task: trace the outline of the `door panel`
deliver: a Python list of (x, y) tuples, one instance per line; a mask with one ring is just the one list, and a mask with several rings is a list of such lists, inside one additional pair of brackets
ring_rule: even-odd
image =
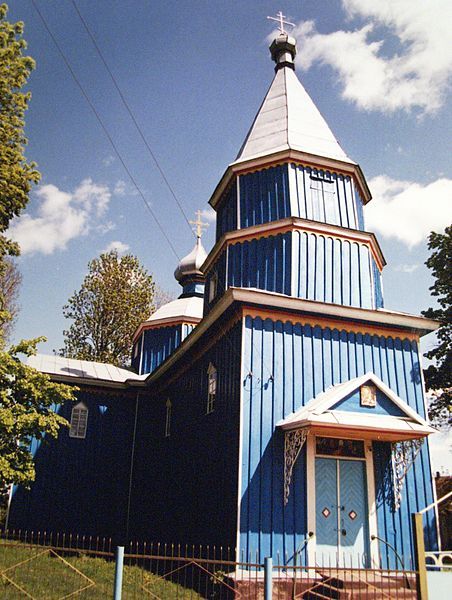
[(367, 552), (369, 534), (368, 529), (368, 508), (365, 469), (364, 461), (344, 460), (338, 460), (339, 471), (341, 532), (340, 541), (340, 551), (345, 562), (344, 566), (366, 566), (361, 559)]
[(327, 458), (315, 458), (316, 499), (316, 563), (320, 565), (330, 565), (364, 567), (368, 565), (368, 546), (369, 542), (366, 466), (365, 461), (355, 460), (346, 460)]
[(315, 464), (316, 474), (316, 556), (316, 563), (334, 564), (336, 559), (337, 546), (338, 542), (338, 508), (337, 485), (337, 461), (335, 460), (320, 458), (316, 458)]

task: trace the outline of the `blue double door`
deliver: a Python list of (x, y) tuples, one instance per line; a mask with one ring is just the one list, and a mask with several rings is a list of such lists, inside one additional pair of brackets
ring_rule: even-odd
[(316, 563), (321, 566), (362, 567), (369, 566), (369, 518), (366, 475), (366, 464), (364, 460), (325, 458), (316, 457), (315, 462), (316, 500)]

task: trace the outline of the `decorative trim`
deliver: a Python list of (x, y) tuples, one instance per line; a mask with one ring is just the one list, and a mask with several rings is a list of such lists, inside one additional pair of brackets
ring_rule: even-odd
[(395, 513), (400, 508), (404, 483), (407, 474), (414, 462), (421, 449), (424, 438), (396, 442), (391, 444), (391, 458), (392, 468), (393, 490), (393, 508)]
[(300, 429), (288, 431), (285, 432), (284, 443), (284, 505), (287, 505), (290, 493), (290, 485), (294, 466), (297, 460), (302, 448), (306, 441), (308, 430), (306, 429)]
[(138, 328), (134, 334), (133, 339), (133, 343), (135, 343), (139, 336), (145, 331), (156, 329), (160, 329), (166, 327), (176, 327), (180, 325), (192, 325), (196, 326), (202, 319), (202, 317), (185, 317), (181, 319), (170, 317), (166, 319), (161, 319), (149, 322), (143, 322)]
[(399, 330), (391, 328), (386, 328), (375, 325), (361, 323), (354, 321), (341, 321), (337, 319), (322, 317), (314, 317), (307, 315), (299, 315), (282, 311), (278, 312), (254, 307), (244, 306), (242, 310), (243, 312), (243, 317), (249, 316), (252, 318), (260, 317), (262, 320), (269, 319), (275, 322), (280, 321), (284, 323), (289, 322), (293, 325), (299, 324), (300, 326), (309, 325), (312, 327), (319, 326), (323, 328), (337, 329), (339, 331), (345, 331), (348, 333), (376, 335), (380, 336), (398, 338), (402, 340), (414, 341), (419, 342), (419, 334), (411, 332), (403, 332), (403, 336)]
[(215, 209), (221, 201), (224, 192), (227, 188), (232, 178), (237, 175), (240, 175), (284, 164), (293, 163), (311, 167), (324, 169), (333, 173), (351, 176), (355, 181), (359, 193), (364, 204), (366, 204), (373, 198), (370, 191), (361, 168), (357, 163), (341, 161), (336, 159), (314, 155), (290, 149), (284, 149), (284, 150), (263, 156), (252, 158), (242, 162), (234, 163), (230, 164), (227, 168), (216, 187), (208, 203)]
[(240, 242), (268, 237), (293, 231), (299, 231), (316, 234), (337, 239), (360, 243), (368, 247), (380, 272), (386, 264), (385, 259), (377, 239), (374, 233), (305, 219), (298, 217), (287, 217), (287, 218), (231, 231), (224, 234), (219, 239), (201, 267), (204, 273), (208, 271), (212, 264), (227, 246)]

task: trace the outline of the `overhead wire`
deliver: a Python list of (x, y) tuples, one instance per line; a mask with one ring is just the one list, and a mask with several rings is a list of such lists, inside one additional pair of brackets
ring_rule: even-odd
[(113, 83), (120, 97), (122, 102), (132, 121), (139, 135), (169, 191), (181, 212), (190, 230), (195, 237), (190, 221), (181, 203), (163, 170), (157, 158), (145, 136), (127, 100), (102, 51), (86, 21), (76, 3), (75, 0), (72, 0), (72, 4), (78, 16), (94, 47)]
[[(180, 261), (179, 255), (166, 232), (149, 203), (135, 178), (128, 167), (118, 148), (101, 117), (77, 76), (64, 52), (39, 8), (35, 0), (31, 0), (36, 11), (76, 84), (87, 102), (105, 134), (128, 176), (137, 191), (178, 261)], [(186, 214), (156, 157), (149, 145), (114, 76), (99, 47), (89, 29), (74, 0), (71, 1), (94, 46), (113, 82), (141, 138), (149, 152), (162, 176), (164, 181), (176, 202), (192, 232), (194, 233)], [(229, 338), (231, 331), (227, 331), (224, 336), (227, 340), (235, 354), (239, 355)], [(269, 380), (273, 380), (273, 369), (269, 369), (262, 357), (262, 365), (267, 370), (270, 375)], [(226, 291), (226, 282), (218, 281), (224, 292)], [(255, 343), (253, 339), (252, 344), (256, 350)], [(247, 376), (252, 376), (251, 371)]]
[(163, 236), (167, 242), (177, 259), (180, 261), (179, 255), (156, 215), (138, 183), (128, 167), (109, 131), (94, 105), (74, 71), (68, 59), (49, 26), (45, 18), (41, 12), (35, 0), (31, 0), (32, 3), (43, 24), (75, 82), (87, 102), (105, 134), (128, 176), (144, 203), (147, 209), (153, 218)]

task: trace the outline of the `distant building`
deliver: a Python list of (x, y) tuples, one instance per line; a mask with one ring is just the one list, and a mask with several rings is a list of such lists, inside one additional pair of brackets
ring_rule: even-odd
[[(435, 321), (384, 309), (381, 274), (385, 261), (375, 235), (365, 230), (363, 208), (372, 198), (360, 166), (348, 157), (294, 73), (295, 41), (283, 32), (270, 46), (276, 74), (235, 160), (227, 167), (209, 202), (217, 213), (216, 244), (207, 256), (198, 237), (195, 248), (178, 266), (175, 274), (183, 289), (180, 298), (160, 308), (136, 331), (132, 360), (134, 373), (106, 365), (54, 357), (34, 357), (30, 363), (56, 380), (79, 385), (79, 403), (61, 410), (71, 423), (70, 431), (62, 431), (57, 441), (36, 448), (37, 478), (30, 491), (15, 489), (9, 516), (11, 526), (39, 530), (62, 530), (127, 538), (235, 547), (237, 558), (278, 556), (290, 565), (300, 548), (303, 561), (399, 568), (393, 548), (410, 568), (413, 555), (411, 515), (435, 501), (427, 438), (434, 430), (427, 424), (418, 338), (436, 328)], [(425, 529), (428, 547), (436, 547), (436, 525), (430, 511)]]

